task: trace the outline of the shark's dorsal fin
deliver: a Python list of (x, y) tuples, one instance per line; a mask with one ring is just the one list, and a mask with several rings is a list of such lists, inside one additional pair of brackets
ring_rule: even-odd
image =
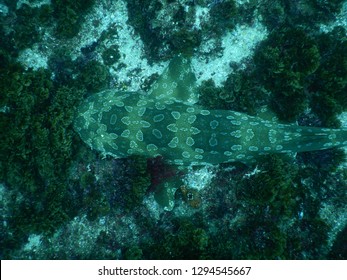
[(198, 97), (196, 83), (196, 78), (190, 67), (190, 60), (180, 55), (171, 60), (168, 66), (158, 80), (154, 84), (150, 91), (149, 90), (148, 96), (154, 99), (154, 100), (162, 105), (168, 104), (172, 104), (174, 102), (180, 102), (192, 105), (198, 101)]

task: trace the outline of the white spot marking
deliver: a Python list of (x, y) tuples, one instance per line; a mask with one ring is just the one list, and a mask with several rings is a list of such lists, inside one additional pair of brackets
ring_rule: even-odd
[(157, 114), (159, 115), (155, 115), (153, 118), (154, 123), (155, 122), (159, 122), (163, 120), (164, 119), (164, 115), (162, 114)]
[(274, 148), (277, 150), (282, 150), (283, 148), (283, 146), (282, 145), (278, 145)]
[(235, 151), (240, 150), (242, 150), (242, 146), (240, 145), (234, 145), (230, 148)]
[(191, 156), (189, 152), (185, 151), (183, 153), (182, 151), (182, 156), (185, 158), (190, 158), (190, 156)]
[(329, 140), (332, 140), (336, 138), (336, 134), (330, 134), (328, 137)]
[(202, 115), (209, 115), (210, 113), (210, 111), (206, 110), (201, 110), (200, 113)]
[(138, 107), (142, 106), (146, 106), (147, 105), (147, 101), (143, 100), (140, 100), (137, 102), (137, 106), (140, 106)]
[(146, 147), (149, 152), (155, 151), (159, 149), (158, 148), (156, 145), (152, 144), (148, 144), (147, 147)]
[(136, 139), (141, 142), (143, 141), (143, 133), (140, 129), (136, 134)]
[(172, 111), (171, 114), (175, 120), (178, 120), (180, 118), (181, 114), (177, 111)]
[(142, 127), (145, 128), (147, 128), (151, 126), (151, 124), (149, 122), (141, 120), (140, 122)]
[(123, 131), (121, 135), (123, 137), (127, 137), (125, 138), (129, 137), (130, 133), (130, 131), (131, 130), (127, 129)]
[(186, 144), (189, 146), (193, 146), (195, 142), (193, 138), (191, 137), (187, 137)]
[(174, 137), (169, 143), (168, 146), (171, 148), (176, 148), (178, 143), (179, 142), (178, 137)]
[(114, 103), (116, 104), (115, 105), (119, 107), (124, 107), (124, 103), (122, 101), (118, 101)]
[(118, 137), (118, 135), (114, 133), (110, 133), (109, 135), (111, 139), (117, 139)]
[(159, 102), (157, 102), (156, 104), (155, 102), (155, 106), (158, 110), (162, 110), (166, 108), (165, 105)]
[(230, 122), (234, 125), (241, 125), (241, 121), (233, 120)]
[(217, 146), (218, 143), (216, 138), (216, 134), (214, 132), (211, 136), (211, 138), (209, 140), (209, 145), (213, 147), (216, 146)]
[(191, 126), (190, 131), (193, 135), (195, 135), (201, 132), (198, 128), (194, 127), (192, 127)]
[(135, 141), (131, 140), (130, 143), (130, 148), (133, 149), (137, 148), (138, 146), (138, 145)]
[(126, 111), (130, 113), (131, 112), (133, 111), (133, 107), (131, 106), (125, 106)]
[(237, 137), (235, 138), (240, 138), (241, 136), (241, 130), (236, 130), (234, 131), (233, 131), (229, 134), (232, 136)]
[(175, 125), (177, 124), (169, 124), (167, 127), (167, 129), (173, 132), (177, 132), (178, 130), (177, 126)]
[(214, 120), (210, 122), (210, 126), (212, 129), (216, 129), (218, 127), (219, 123), (217, 120)]
[(189, 124), (193, 124), (194, 123), (196, 119), (196, 115), (190, 115), (187, 119), (187, 120)]
[(116, 114), (112, 114), (110, 118), (110, 124), (113, 125), (116, 123), (117, 119), (117, 115)]
[(123, 117), (121, 120), (123, 124), (128, 125), (130, 124), (130, 118), (126, 116), (127, 117)]
[(141, 117), (143, 116), (146, 110), (146, 107), (141, 107), (139, 108), (138, 109), (138, 116)]
[(154, 129), (153, 128), (152, 133), (157, 139), (161, 139), (162, 137), (162, 132), (161, 134), (160, 130), (156, 129)]

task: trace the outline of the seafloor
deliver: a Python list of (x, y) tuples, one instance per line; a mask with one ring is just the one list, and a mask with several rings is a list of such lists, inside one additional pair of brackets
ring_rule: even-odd
[[(347, 259), (347, 166), (343, 147), (285, 155), (261, 155), (255, 164), (225, 163), (180, 169), (169, 164), (163, 158), (152, 159), (136, 156), (119, 159), (104, 156), (84, 143), (72, 128), (77, 106), (89, 95), (108, 88), (124, 91), (146, 92), (161, 74), (171, 59), (180, 54), (189, 57), (199, 86), (199, 105), (208, 109), (231, 110), (256, 115), (262, 107), (267, 106), (281, 122), (310, 126), (336, 128), (347, 127), (347, 1), (305, 0), (295, 1), (272, 0), (0, 0), (0, 215), (0, 259)], [(172, 189), (168, 206), (157, 197), (163, 185)]]

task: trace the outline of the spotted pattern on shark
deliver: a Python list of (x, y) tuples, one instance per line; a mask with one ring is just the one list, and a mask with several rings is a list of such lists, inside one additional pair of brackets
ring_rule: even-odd
[(121, 158), (135, 154), (150, 157), (161, 156), (173, 164), (182, 165), (204, 165), (238, 161), (248, 164), (255, 161), (258, 156), (269, 153), (279, 153), (298, 152), (325, 149), (337, 146), (343, 146), (347, 144), (347, 129), (332, 129), (298, 126), (294, 124), (281, 124), (274, 120), (267, 120), (237, 112), (225, 110), (208, 110), (196, 104), (198, 95), (195, 77), (190, 68), (189, 60), (179, 56), (171, 61), (168, 67), (151, 88), (148, 93), (134, 92), (119, 92), (115, 90), (106, 90), (92, 95), (82, 102), (78, 109), (74, 127), (84, 142), (92, 148), (112, 157)]

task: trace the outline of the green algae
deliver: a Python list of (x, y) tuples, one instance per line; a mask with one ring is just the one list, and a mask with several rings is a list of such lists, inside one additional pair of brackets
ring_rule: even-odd
[(112, 65), (117, 62), (120, 58), (120, 54), (117, 45), (114, 45), (108, 48), (102, 53), (102, 57), (104, 64), (109, 66)]
[[(2, 97), (1, 103), (7, 106), (9, 111), (0, 113), (0, 121), (1, 129), (7, 132), (1, 134), (0, 144), (1, 162), (1, 180), (6, 182), (10, 191), (14, 192), (13, 201), (13, 215), (9, 218), (8, 223), (12, 237), (6, 235), (5, 242), (11, 243), (11, 239), (25, 240), (25, 236), (35, 232), (52, 232), (60, 225), (67, 221), (73, 210), (73, 204), (67, 189), (67, 169), (72, 157), (72, 144), (74, 133), (70, 127), (74, 113), (74, 104), (81, 98), (81, 92), (74, 88), (58, 87), (51, 81), (51, 73), (47, 70), (25, 70), (19, 65), (8, 59), (7, 67), (0, 69), (0, 83), (1, 91), (5, 93)], [(17, 241), (18, 246), (22, 243)]]
[(84, 19), (84, 14), (88, 12), (94, 4), (96, 0), (79, 0), (75, 1), (67, 0), (52, 0), (52, 8), (53, 10), (52, 14), (55, 19), (57, 23), (55, 30), (56, 36), (62, 38), (71, 38), (77, 35), (80, 29), (82, 23)]

